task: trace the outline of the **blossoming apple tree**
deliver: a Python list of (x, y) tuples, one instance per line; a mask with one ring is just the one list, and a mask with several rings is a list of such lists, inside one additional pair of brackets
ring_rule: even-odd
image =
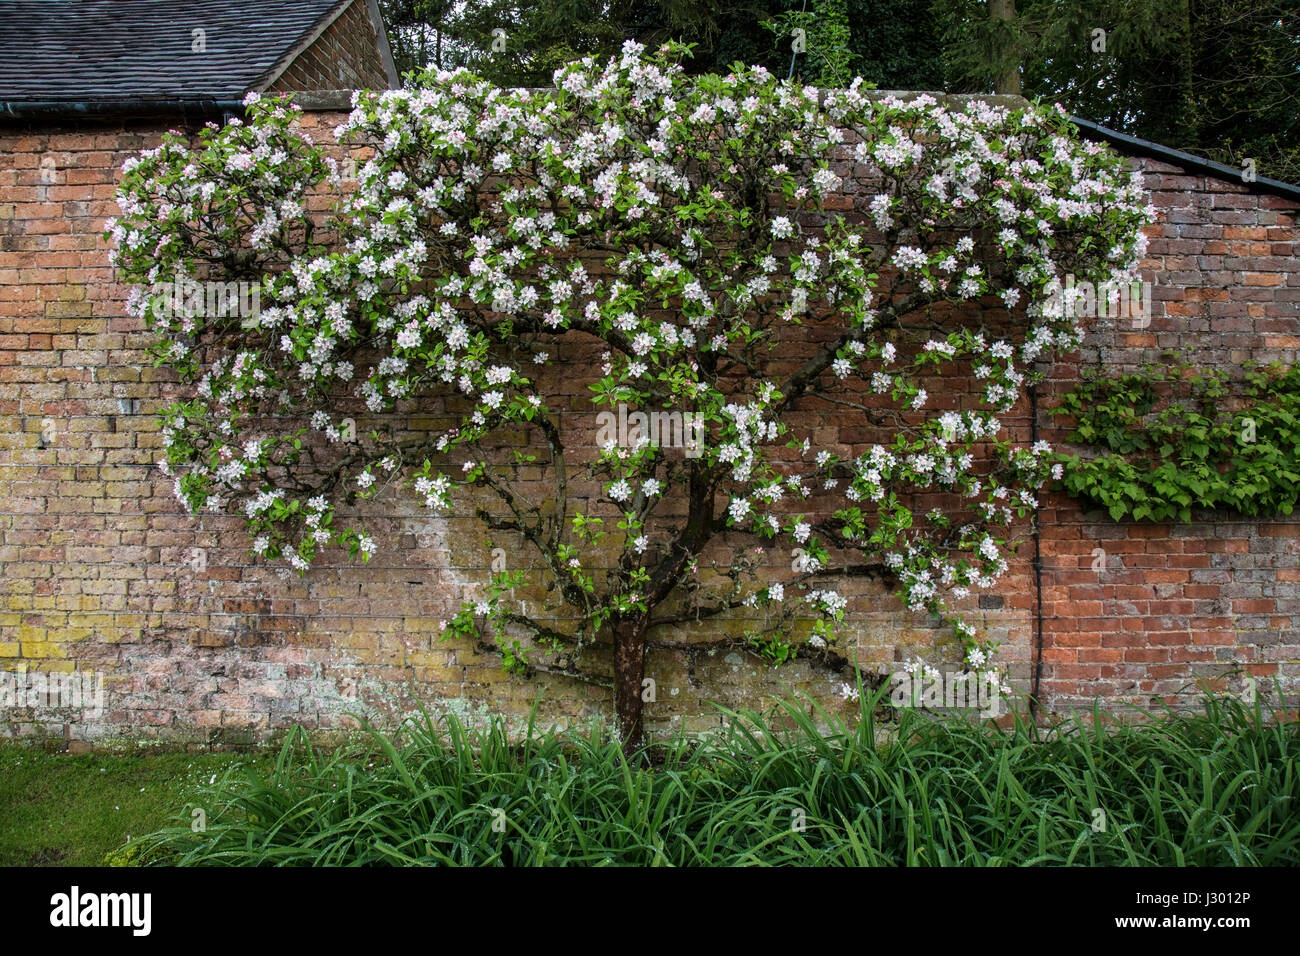
[[(1139, 181), (1110, 150), (1078, 142), (1060, 109), (872, 96), (862, 85), (819, 91), (738, 66), (729, 76), (687, 76), (675, 45), (651, 54), (632, 41), (609, 63), (575, 62), (556, 72), (553, 90), (501, 90), (469, 74), (428, 73), (414, 89), (357, 95), (339, 140), (369, 150), (350, 176), (297, 126), (292, 104), (249, 96), (246, 120), (208, 127), (192, 141), (173, 135), (127, 164), (111, 229), (119, 273), (137, 286), (129, 305), (157, 334), (155, 355), (193, 389), (164, 413), (165, 470), (189, 511), (243, 514), (254, 553), (304, 572), (331, 546), (367, 560), (377, 547), (355, 500), (404, 493), (434, 512), (473, 510), (485, 532), (520, 536), (532, 564), (495, 573), (444, 627), (500, 654), (509, 669), (584, 674), (604, 659), (628, 746), (641, 742), (645, 658), (663, 624), (744, 616), (754, 623), (742, 637), (718, 637), (779, 661), (797, 657), (846, 668), (845, 578), (871, 574), (960, 636), (970, 672), (996, 672), (994, 650), (959, 611), (970, 590), (993, 588), (1053, 466), (1046, 446), (1012, 443), (1003, 422), (1044, 360), (1080, 341), (1071, 303), (1044, 291), (1067, 275), (1096, 283), (1129, 279), (1144, 248), (1139, 228), (1150, 216)], [(555, 399), (556, 383), (586, 375), (593, 410), (628, 406), (694, 416), (702, 438), (690, 455), (638, 436), (593, 447), (592, 418)], [(214, 315), (152, 291), (175, 278), (259, 282), (261, 308), (255, 316)], [(860, 456), (810, 447), (809, 408), (879, 436)], [(432, 400), (456, 414), (435, 430), (412, 433), (402, 413)], [(928, 395), (922, 380), (941, 376), (977, 399), (961, 408)], [(857, 166), (856, 212), (827, 210), (827, 197), (850, 194), (838, 171)], [(526, 582), (551, 589), (548, 613), (510, 596)], [(589, 365), (552, 368), (563, 346), (594, 348)], [(364, 402), (366, 419), (353, 435), (340, 410), (347, 399)], [(315, 195), (341, 195), (331, 211), (308, 211)]]

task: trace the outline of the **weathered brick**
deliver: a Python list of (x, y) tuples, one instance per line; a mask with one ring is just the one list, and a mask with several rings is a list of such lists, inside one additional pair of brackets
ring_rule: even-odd
[[(299, 582), (251, 562), (236, 519), (186, 518), (153, 466), (160, 443), (155, 412), (177, 395), (174, 373), (151, 367), (140, 322), (124, 315), (125, 289), (115, 285), (99, 233), (111, 208), (112, 183), (125, 157), (159, 142), (162, 124), (134, 123), (37, 131), (0, 129), (0, 147), (13, 162), (0, 184), (0, 402), (0, 656), (4, 667), (51, 665), (104, 674), (109, 706), (102, 719), (66, 732), (76, 741), (123, 736), (191, 742), (255, 742), (296, 721), (324, 734), (356, 726), (346, 712), (361, 705), (392, 717), (422, 702), (475, 720), (496, 713), (520, 721), (542, 688), (544, 713), (569, 720), (608, 714), (607, 691), (563, 679), (520, 682), (463, 642), (441, 642), (438, 626), (491, 561), (465, 519), (434, 528), (418, 514), (392, 510), (382, 560), (360, 569), (337, 555)], [(1122, 524), (1057, 493), (1042, 500), (1042, 701), (1049, 712), (1089, 706), (1095, 693), (1109, 706), (1148, 704), (1153, 693), (1173, 701), (1204, 669), (1246, 664), (1263, 678), (1279, 677), (1293, 705), (1300, 682), (1300, 559), (1291, 548), (1300, 526), (1290, 520), (1254, 521), (1202, 514), (1190, 525)], [(1235, 369), (1245, 360), (1293, 359), (1300, 346), (1299, 204), (1143, 159), (1159, 213), (1145, 267), (1156, 297), (1151, 325), (1141, 330), (1098, 322), (1078, 353), (1054, 367), (1041, 395), (1060, 395), (1088, 368), (1136, 369), (1170, 347), (1185, 349), (1198, 361)], [(801, 663), (783, 671), (701, 655), (690, 678), (678, 656), (654, 652), (649, 673), (663, 678), (650, 723), (657, 731), (703, 723), (702, 698), (745, 706), (795, 686), (837, 707), (828, 676)], [(1034, 664), (1039, 626), (1031, 547), (1022, 549), (997, 593), (969, 601), (1020, 681)], [(933, 624), (875, 586), (854, 597), (850, 617), (861, 661), (881, 670), (933, 645)], [(278, 80), (276, 90), (305, 89), (346, 73), (367, 38), (346, 12), (322, 37), (320, 63), (304, 58)], [(795, 415), (820, 446), (860, 455), (871, 434), (842, 410), (804, 409)], [(308, 111), (302, 121), (318, 141), (328, 141), (343, 114)], [(590, 410), (576, 375), (558, 404), (572, 420)], [(1003, 420), (1019, 441), (1031, 434), (1026, 402)], [(460, 407), (453, 402), (410, 423), (413, 431), (437, 426)], [(1042, 413), (1039, 436), (1060, 443), (1065, 424)], [(823, 331), (814, 328), (787, 356), (792, 364), (804, 359)], [(830, 205), (851, 211), (859, 186), (851, 181)], [(42, 183), (40, 161), (54, 157), (56, 182)], [(382, 85), (358, 66), (358, 78), (329, 85)], [(45, 417), (57, 423), (51, 447), (40, 447)], [(561, 360), (591, 363), (595, 354), (573, 347)], [(8, 733), (35, 734), (44, 724), (33, 719)], [(1098, 547), (1107, 554), (1104, 571), (1091, 571)], [(202, 571), (190, 564), (195, 548), (207, 555)], [(840, 175), (866, 175), (846, 160)]]

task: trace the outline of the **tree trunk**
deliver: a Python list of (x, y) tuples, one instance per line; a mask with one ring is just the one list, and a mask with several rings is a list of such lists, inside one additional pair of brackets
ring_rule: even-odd
[(618, 622), (615, 627), (615, 705), (624, 752), (630, 755), (644, 746), (642, 722), (643, 692), (642, 685), (645, 667), (646, 636), (648, 616), (643, 616)]
[[(995, 92), (999, 94), (1011, 94), (1020, 95), (1022, 91), (1019, 59), (1017, 55), (1016, 60), (1008, 66), (995, 80)], [(1010, 22), (1016, 19), (1015, 0), (990, 0), (989, 7), (991, 19)], [(1006, 50), (999, 50), (1001, 55)]]
[(1180, 116), (1179, 125), (1182, 129), (1183, 142), (1200, 145), (1200, 124), (1202, 118), (1198, 111), (1195, 76), (1195, 65), (1198, 24), (1194, 20), (1194, 15), (1189, 1), (1183, 0), (1182, 9), (1182, 19), (1185, 32), (1180, 57), (1179, 101), (1178, 105)]

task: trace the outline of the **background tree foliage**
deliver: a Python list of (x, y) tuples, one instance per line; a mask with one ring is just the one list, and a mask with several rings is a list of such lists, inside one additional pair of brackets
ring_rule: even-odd
[[(1011, 23), (992, 23), (981, 0), (934, 0), (935, 20), (949, 64), (952, 90), (987, 91), (1008, 62), (1020, 62), (1024, 95), (1059, 101), (1075, 114), (1104, 125), (1238, 167), (1247, 158), (1255, 158), (1261, 174), (1295, 182), (1300, 179), (1300, 5), (1293, 0), (1019, 0)], [(1009, 30), (1010, 42), (997, 42)]]
[(792, 70), (791, 28), (805, 24), (809, 50), (793, 56), (794, 73), (811, 82), (828, 83), (846, 67), (880, 88), (991, 92), (996, 78), (1019, 66), (1024, 95), (1060, 102), (1076, 116), (1235, 166), (1254, 158), (1261, 175), (1300, 182), (1300, 3), (1295, 0), (1017, 0), (1012, 20), (994, 20), (987, 0), (674, 0), (483, 0), (381, 0), (399, 68), (403, 72), (432, 63), (444, 69), (467, 67), (500, 85), (546, 86), (555, 67), (578, 56), (612, 56), (627, 37), (653, 46), (670, 39), (695, 44), (691, 73), (725, 72), (731, 63), (761, 64), (782, 77)]

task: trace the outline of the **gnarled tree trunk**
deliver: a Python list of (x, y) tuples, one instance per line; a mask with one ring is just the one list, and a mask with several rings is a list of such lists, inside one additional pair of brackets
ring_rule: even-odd
[(649, 615), (642, 615), (636, 618), (625, 619), (616, 623), (614, 632), (615, 652), (615, 706), (625, 753), (630, 755), (644, 746), (644, 739), (642, 722), (643, 698), (643, 681), (645, 669), (646, 635)]

